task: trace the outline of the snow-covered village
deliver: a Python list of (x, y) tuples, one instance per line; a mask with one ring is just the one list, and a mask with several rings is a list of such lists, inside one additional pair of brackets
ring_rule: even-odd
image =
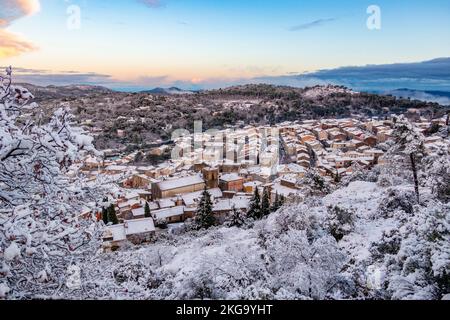
[[(75, 126), (69, 109), (58, 109), (48, 123), (42, 125), (23, 118), (30, 109), (39, 108), (28, 90), (10, 85), (11, 68), (3, 79), (2, 129), (1, 216), (1, 297), (17, 299), (35, 297), (59, 298), (188, 299), (204, 298), (217, 299), (441, 299), (448, 291), (449, 245), (449, 115), (428, 119), (415, 109), (407, 110), (406, 115), (391, 115), (383, 117), (359, 117), (282, 122), (274, 126), (255, 126), (231, 127), (221, 130), (176, 130), (173, 135), (173, 146), (163, 145), (151, 148), (148, 153), (159, 155), (170, 149), (171, 158), (154, 165), (135, 165), (142, 151), (120, 154), (94, 148), (88, 128)], [(106, 266), (114, 271), (110, 274), (100, 273)]]
[[(277, 5), (272, 1), (222, 1), (116, 1), (100, 5), (95, 1), (0, 0), (0, 302), (99, 300), (104, 301), (133, 300), (177, 303), (163, 307), (166, 315), (210, 317), (220, 309), (207, 304), (220, 301), (223, 315), (272, 315), (281, 309), (277, 302), (323, 301), (450, 300), (450, 58), (445, 57), (450, 47), (438, 39), (448, 39), (450, 4), (435, 0), (424, 5), (409, 0), (407, 10), (384, 0), (379, 5), (306, 3), (283, 0)], [(425, 30), (416, 28), (396, 17), (407, 14), (433, 13)], [(148, 305), (152, 317), (159, 310)], [(135, 308), (118, 307), (128, 314)], [(411, 47), (411, 39), (424, 42)]]

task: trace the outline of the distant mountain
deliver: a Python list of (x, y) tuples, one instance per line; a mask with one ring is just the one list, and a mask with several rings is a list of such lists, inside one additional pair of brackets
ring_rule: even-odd
[(141, 93), (145, 93), (157, 95), (177, 95), (188, 94), (192, 94), (196, 93), (194, 91), (184, 90), (181, 89), (176, 87), (164, 88), (159, 87), (151, 90), (147, 90), (141, 91)]
[(429, 102), (434, 102), (438, 103), (442, 105), (450, 105), (450, 92), (445, 91), (427, 90), (421, 91), (423, 90), (415, 90), (404, 88), (399, 89), (381, 92), (376, 92), (382, 94), (389, 94), (396, 97), (401, 98), (417, 100)]
[(113, 90), (101, 86), (87, 85), (77, 85), (57, 86), (53, 85), (45, 86), (38, 86), (30, 84), (26, 84), (18, 83), (17, 85), (22, 86), (28, 89), (35, 97), (35, 102), (44, 101), (54, 99), (75, 98), (84, 97), (107, 94), (113, 92)]

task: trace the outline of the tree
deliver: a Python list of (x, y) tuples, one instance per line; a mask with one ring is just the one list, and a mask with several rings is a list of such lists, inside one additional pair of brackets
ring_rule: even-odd
[(150, 218), (151, 216), (151, 212), (148, 202), (146, 202), (145, 205), (144, 210), (144, 214), (145, 218)]
[(259, 193), (258, 188), (256, 187), (252, 198), (250, 203), (250, 207), (248, 212), (248, 216), (256, 220), (261, 218), (261, 201)]
[(305, 176), (301, 179), (300, 184), (304, 187), (306, 192), (308, 195), (321, 196), (325, 195), (331, 192), (331, 188), (329, 184), (319, 173), (316, 169), (311, 169), (306, 172)]
[(106, 198), (103, 198), (102, 207), (102, 219), (105, 225), (108, 224), (108, 197), (104, 197)]
[(268, 188), (265, 188), (264, 190), (262, 199), (261, 204), (261, 218), (270, 214), (270, 198)]
[(328, 229), (331, 234), (336, 240), (336, 241), (340, 241), (344, 236), (348, 234), (353, 230), (354, 222), (354, 212), (339, 206), (328, 206), (327, 223)]
[(118, 224), (119, 222), (116, 213), (115, 208), (113, 204), (111, 204), (108, 209), (107, 213), (108, 217), (108, 222), (113, 224), (114, 225)]
[(234, 207), (233, 205), (232, 212), (232, 213), (228, 221), (227, 222), (227, 226), (230, 227), (240, 227), (245, 224), (245, 223), (241, 210), (236, 209), (235, 205)]
[(106, 207), (102, 207), (102, 219), (105, 225), (108, 223), (108, 209)]
[(207, 229), (211, 227), (216, 223), (215, 218), (212, 211), (212, 205), (211, 196), (210, 194), (205, 187), (197, 209), (195, 220), (196, 225), (199, 229), (203, 228)]
[(424, 153), (424, 137), (415, 126), (408, 121), (403, 115), (396, 118), (394, 129), (395, 144), (390, 152), (393, 153), (399, 153), (407, 155), (411, 164), (411, 168), (413, 175), (415, 190), (417, 200), (418, 204), (420, 200), (419, 191), (418, 170), (417, 165)]
[(140, 151), (138, 151), (135, 156), (134, 158), (134, 162), (137, 163), (142, 162), (142, 161), (144, 158), (144, 154)]
[(281, 207), (280, 202), (280, 198), (278, 192), (276, 192), (275, 198), (273, 203), (270, 209), (272, 211), (270, 212), (275, 212)]
[(283, 195), (280, 196), (279, 207), (280, 207), (284, 205), (286, 201), (286, 197)]
[[(70, 170), (79, 170), (71, 165), (75, 162), (82, 162), (88, 154), (99, 155), (92, 144), (93, 139), (75, 125), (69, 108), (60, 108), (47, 120), (42, 116), (38, 116), (37, 121), (28, 114), (35, 112), (38, 107), (37, 103), (31, 103), (33, 96), (28, 90), (12, 83), (12, 68), (8, 67), (4, 75), (0, 75), (0, 251), (9, 253), (2, 261), (2, 284), (7, 283), (9, 297), (18, 299), (51, 296), (55, 294), (55, 289), (65, 282), (65, 275), (70, 261), (75, 263), (84, 259), (98, 250), (101, 231), (93, 214), (87, 219), (80, 219), (79, 214), (91, 201), (95, 203), (102, 196), (98, 186), (90, 186), (85, 184), (78, 178), (69, 179), (66, 174)], [(96, 213), (100, 208), (94, 205), (89, 208)]]

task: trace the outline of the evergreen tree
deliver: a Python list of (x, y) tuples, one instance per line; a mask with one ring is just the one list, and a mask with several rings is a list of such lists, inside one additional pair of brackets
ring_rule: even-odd
[(107, 211), (108, 221), (109, 222), (115, 225), (119, 223), (114, 206), (115, 205), (111, 204), (108, 209)]
[(258, 189), (256, 186), (254, 194), (252, 200), (251, 198), (250, 207), (248, 212), (248, 216), (256, 220), (261, 218), (261, 203), (260, 196), (258, 190)]
[(195, 220), (196, 224), (199, 229), (203, 228), (207, 229), (214, 225), (216, 221), (212, 211), (212, 205), (211, 196), (209, 192), (205, 188), (202, 194), (202, 196), (199, 204), (197, 210)]
[(105, 225), (108, 223), (108, 210), (107, 206), (108, 198), (104, 198), (103, 200), (102, 213), (102, 219)]
[(280, 207), (280, 198), (278, 194), (278, 192), (276, 192), (274, 203), (272, 205), (270, 209), (271, 212), (276, 212)]
[(148, 202), (146, 202), (144, 209), (144, 214), (145, 218), (150, 218), (151, 216), (151, 212)]
[(261, 203), (261, 218), (270, 214), (270, 197), (269, 192), (267, 188), (264, 189), (262, 200)]
[(279, 207), (283, 206), (286, 201), (286, 197), (283, 195), (280, 196)]
[(228, 226), (231, 227), (235, 227), (233, 226), (240, 227), (245, 224), (245, 223), (241, 210), (236, 209), (235, 205), (234, 207), (233, 205), (232, 214), (227, 223)]
[(396, 120), (394, 131), (395, 144), (390, 151), (392, 153), (397, 153), (397, 152), (405, 154), (409, 159), (413, 176), (414, 183), (416, 196), (418, 204), (420, 201), (419, 192), (418, 169), (417, 167), (424, 153), (424, 137), (420, 131), (403, 116), (399, 116)]
[(108, 209), (105, 207), (103, 207), (102, 210), (102, 219), (105, 225), (108, 223)]

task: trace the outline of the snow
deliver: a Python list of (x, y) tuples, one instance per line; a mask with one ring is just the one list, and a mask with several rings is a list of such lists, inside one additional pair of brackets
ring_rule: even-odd
[(204, 181), (202, 177), (198, 175), (192, 175), (194, 176), (181, 177), (163, 181), (158, 183), (160, 190), (163, 191), (175, 189), (183, 187), (188, 186), (204, 183)]
[(185, 206), (177, 206), (175, 207), (169, 208), (153, 211), (152, 213), (156, 220), (169, 218), (171, 217), (183, 215)]
[(20, 249), (18, 245), (14, 242), (12, 242), (9, 247), (5, 249), (4, 253), (4, 257), (6, 261), (11, 261), (20, 256)]
[(242, 180), (244, 178), (240, 177), (237, 173), (230, 173), (228, 174), (224, 174), (220, 176), (220, 180), (227, 182), (230, 182), (238, 180)]
[[(183, 201), (186, 206), (190, 206), (195, 205), (200, 198), (201, 198), (203, 191), (199, 191), (190, 193), (186, 194), (183, 194), (182, 197)], [(212, 196), (212, 200), (215, 198), (220, 198), (223, 196), (222, 191), (218, 188), (212, 188), (214, 189), (209, 189), (207, 190), (210, 194)]]
[(354, 231), (351, 235), (345, 236), (341, 241), (340, 246), (346, 249), (351, 256), (359, 260), (364, 260), (370, 256), (369, 250), (371, 243), (376, 242), (381, 238), (383, 231), (392, 229), (396, 226), (394, 219), (375, 220), (371, 219), (375, 214), (379, 206), (382, 199), (383, 189), (379, 188), (376, 183), (365, 182), (361, 181), (357, 181), (351, 183), (348, 187), (340, 189), (332, 194), (324, 197), (324, 204), (327, 206), (337, 206), (354, 211), (359, 218)]
[(141, 208), (139, 208), (131, 210), (133, 217), (143, 217), (145, 214), (145, 208), (143, 207)]
[(126, 235), (125, 230), (122, 224), (118, 224), (120, 225), (114, 225), (107, 227), (107, 230), (109, 230), (111, 235), (113, 239), (113, 241), (122, 241), (126, 239)]
[(7, 294), (11, 291), (9, 287), (4, 283), (0, 283), (0, 298), (2, 298), (2, 299), (7, 297)]
[(124, 226), (126, 235), (131, 235), (143, 233), (154, 232), (155, 228), (154, 223), (152, 218), (144, 218), (142, 219), (128, 220), (122, 225)]

